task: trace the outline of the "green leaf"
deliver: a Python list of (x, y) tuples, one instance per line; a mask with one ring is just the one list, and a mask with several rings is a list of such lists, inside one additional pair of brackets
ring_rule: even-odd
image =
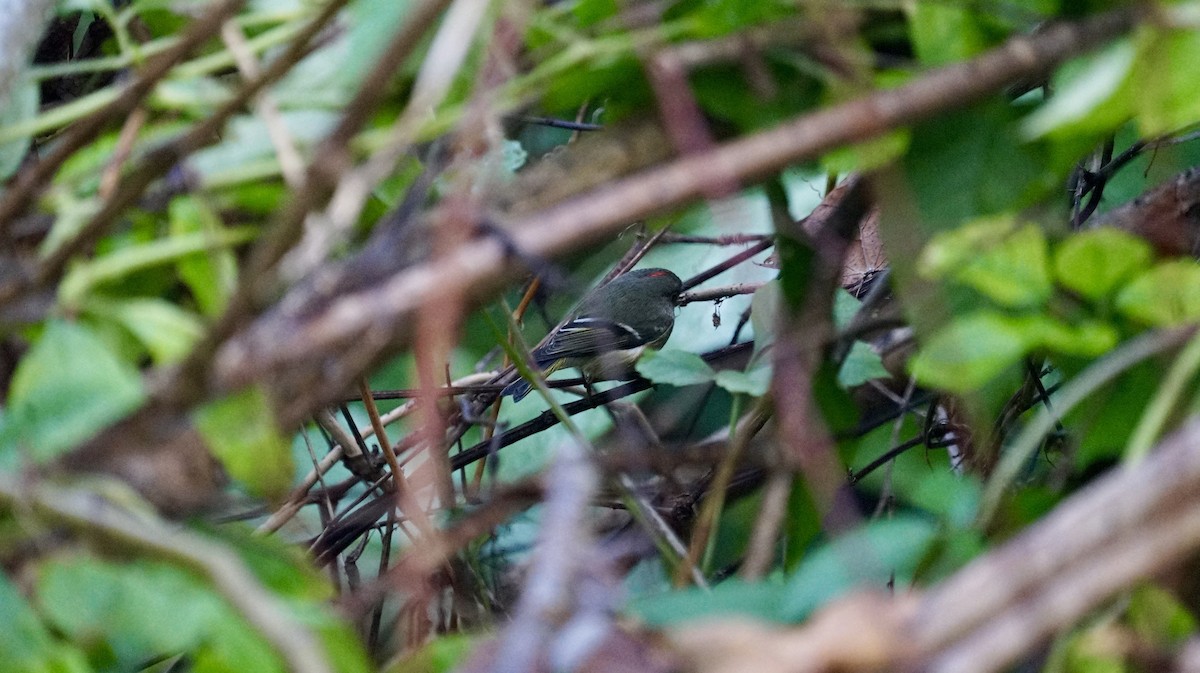
[(38, 462), (49, 461), (139, 406), (144, 397), (141, 378), (135, 369), (115, 356), (105, 343), (83, 325), (59, 320), (50, 320), (41, 337), (17, 367), (9, 393), (9, 408), (5, 421), (5, 439), (17, 441)]
[(252, 387), (206, 405), (194, 414), (195, 424), (216, 456), (232, 477), (247, 487), (250, 492), (274, 500), (286, 495), (295, 472), (289, 444), (277, 428), (269, 399), (261, 389)]
[(733, 394), (748, 394), (755, 397), (760, 397), (768, 392), (771, 382), (772, 368), (768, 362), (764, 362), (745, 371), (729, 370), (722, 370), (716, 373), (715, 382), (722, 388)]
[(123, 564), (99, 560), (85, 556), (51, 559), (40, 567), (37, 580), (37, 594), (40, 605), (48, 620), (73, 640), (86, 642), (101, 636), (107, 638), (116, 653), (135, 659), (193, 648), (206, 636), (211, 625), (229, 616), (231, 612), (221, 598), (195, 576), (165, 563), (145, 561)]
[(1039, 314), (1018, 319), (1017, 323), (1030, 335), (1031, 347), (1041, 349), (1060, 354), (1091, 358), (1098, 357), (1115, 347), (1120, 337), (1115, 327), (1101, 322), (1088, 320), (1075, 324), (1070, 324), (1049, 316)]
[[(227, 249), (213, 248), (203, 253), (185, 256), (177, 261), (176, 266), (180, 277), (187, 286), (203, 314), (210, 317), (216, 317), (222, 312), (234, 290), (237, 274), (237, 266), (233, 252)], [(201, 199), (189, 196), (173, 199), (169, 206), (170, 232), (175, 236), (194, 234), (217, 236), (225, 231), (224, 225), (216, 213)]]
[(915, 570), (935, 538), (936, 526), (928, 520), (912, 516), (898, 516), (894, 518), (874, 521), (829, 543), (812, 553), (788, 581), (780, 598), (780, 618), (791, 623), (801, 620), (829, 601), (857, 587), (867, 585), (883, 591), (891, 581), (898, 588), (911, 582)]
[(1041, 106), (1024, 120), (1021, 126), (1022, 135), (1029, 139), (1045, 136), (1088, 135), (1111, 131), (1131, 116), (1134, 99), (1131, 75), (1135, 51), (1130, 39), (1122, 39), (1096, 53), (1076, 59), (1063, 65), (1053, 79), (1053, 95)]
[(971, 526), (977, 515), (982, 495), (982, 489), (978, 481), (969, 476), (964, 476), (945, 471), (932, 470), (924, 474), (918, 485), (908, 491), (906, 495), (911, 502), (941, 517), (955, 528), (965, 529)]
[(1171, 647), (1181, 645), (1196, 632), (1198, 625), (1196, 617), (1171, 593), (1152, 585), (1146, 585), (1135, 590), (1130, 598), (1128, 617), (1134, 631), (1148, 642), (1165, 647)]
[[(777, 279), (766, 283), (755, 291), (751, 304), (750, 321), (754, 336), (754, 351), (755, 357), (774, 342), (777, 327), (783, 304), (781, 282)], [(845, 293), (847, 297), (853, 298), (849, 293)]]
[[(38, 82), (24, 77), (19, 83), (12, 87), (7, 104), (0, 108), (0, 128), (16, 125), (32, 118), (37, 114), (40, 101), (40, 88)], [(31, 141), (31, 135), (8, 142), (0, 143), (0, 183), (17, 171), (28, 151)]]
[(994, 312), (983, 310), (955, 320), (935, 334), (918, 352), (909, 365), (913, 375), (921, 383), (952, 392), (963, 393), (976, 389), (1019, 361), (1037, 342), (1040, 335), (1032, 334), (1022, 322)]
[(856, 387), (871, 380), (890, 377), (890, 373), (884, 368), (880, 355), (865, 343), (856, 340), (844, 361), (838, 375), (838, 381), (840, 385), (846, 388)]
[[(1025, 142), (1018, 136), (1017, 111), (1012, 105), (990, 102), (969, 108), (955, 110), (914, 127), (911, 145), (903, 160), (903, 169), (920, 217), (915, 223), (926, 235), (955, 228), (968, 221), (984, 216), (1016, 211), (1058, 188), (1062, 178), (1053, 171), (1044, 147)], [(916, 260), (899, 258), (891, 260), (893, 264), (911, 264)]]
[(56, 641), (37, 614), (25, 600), (6, 576), (0, 573), (0, 613), (3, 626), (0, 630), (0, 661), (4, 661), (4, 669), (13, 673), (86, 673), (92, 670), (83, 652), (70, 645)]
[(953, 229), (937, 233), (924, 248), (918, 262), (922, 276), (932, 279), (941, 279), (955, 276), (976, 257), (981, 250), (989, 249), (999, 244), (1017, 229), (1016, 219), (1009, 215), (987, 218), (981, 218)]
[(934, 2), (917, 2), (906, 5), (914, 49), (922, 63), (935, 66), (949, 64), (967, 59), (986, 49), (987, 43), (974, 11), (969, 5)]
[(94, 315), (115, 321), (130, 332), (146, 347), (157, 365), (172, 364), (183, 358), (203, 333), (204, 327), (198, 317), (164, 300), (158, 299), (134, 299), (110, 301), (91, 298), (85, 308)]
[(382, 669), (382, 673), (449, 673), (456, 670), (461, 670), (470, 654), (480, 642), (480, 636), (474, 635), (449, 633), (438, 635), (435, 639), (416, 650), (394, 661)]
[(715, 374), (711, 367), (699, 356), (693, 353), (676, 349), (668, 349), (659, 351), (648, 351), (638, 360), (635, 366), (637, 372), (654, 383), (681, 386), (693, 385), (713, 381)]
[(211, 234), (200, 232), (180, 235), (147, 243), (120, 248), (93, 260), (75, 265), (67, 274), (59, 288), (59, 300), (68, 307), (80, 306), (85, 296), (97, 285), (117, 280), (141, 270), (177, 261), (190, 255), (233, 246), (252, 240), (256, 233), (248, 227)]
[(334, 598), (334, 591), (326, 576), (313, 566), (310, 559), (302, 549), (293, 543), (279, 536), (262, 536), (249, 529), (226, 524), (216, 525), (197, 524), (202, 532), (238, 554), (239, 558), (263, 585), (279, 596), (317, 603)]
[(1152, 262), (1153, 255), (1150, 245), (1143, 239), (1115, 228), (1103, 227), (1071, 236), (1058, 245), (1055, 253), (1054, 264), (1056, 278), (1059, 284), (1090, 300), (1098, 301), (1108, 296), (1133, 275), (1146, 269)]
[(958, 282), (973, 288), (1001, 305), (1015, 307), (1036, 306), (1046, 302), (1052, 291), (1046, 238), (1040, 228), (1033, 224), (1017, 227), (1011, 218), (1002, 217), (982, 221), (938, 236), (928, 245), (922, 258), (930, 267), (930, 274), (947, 274)]
[(292, 462), (292, 449), (275, 424), (275, 412), (266, 393), (256, 387), (248, 387), (244, 390), (205, 405), (193, 415), (197, 428), (229, 474), (242, 483), (253, 493), (272, 500), (280, 499), (288, 492), (295, 469)]
[(903, 155), (909, 146), (911, 135), (907, 129), (897, 129), (889, 132), (877, 138), (838, 148), (823, 156), (821, 160), (824, 167), (829, 173), (846, 174), (857, 171), (865, 171), (886, 165)]
[(1147, 24), (1141, 26), (1137, 34), (1138, 56), (1133, 77), (1136, 88), (1134, 103), (1137, 109), (1137, 121), (1144, 136), (1149, 137), (1174, 131), (1195, 123), (1200, 116), (1200, 92), (1195, 85), (1200, 78), (1200, 31), (1188, 29), (1178, 30), (1162, 30)]
[(1192, 322), (1200, 318), (1200, 267), (1196, 262), (1188, 260), (1176, 260), (1163, 263), (1142, 274), (1126, 286), (1117, 296), (1117, 308), (1126, 316), (1153, 326), (1172, 326)]
[(651, 626), (666, 626), (698, 619), (711, 619), (726, 616), (741, 615), (770, 620), (778, 620), (781, 588), (777, 582), (761, 582), (751, 583), (735, 578), (717, 585), (708, 590), (692, 588), (634, 600), (630, 607), (634, 614)]

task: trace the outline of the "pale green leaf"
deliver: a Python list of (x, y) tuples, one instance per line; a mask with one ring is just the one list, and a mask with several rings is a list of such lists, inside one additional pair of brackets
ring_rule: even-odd
[(788, 621), (799, 621), (830, 600), (855, 588), (873, 589), (884, 592), (891, 585), (906, 586), (912, 579), (918, 565), (935, 539), (936, 526), (928, 520), (910, 516), (898, 516), (894, 518), (873, 521), (860, 529), (842, 536), (812, 553), (788, 581), (782, 592), (779, 616)]
[(1014, 231), (988, 248), (978, 251), (975, 257), (966, 263), (955, 280), (975, 289), (1000, 305), (1015, 307), (1033, 307), (1045, 302), (1052, 292), (1052, 286), (1048, 258), (1048, 246), (1044, 235), (1039, 227), (1029, 224)]
[(1116, 127), (1131, 115), (1133, 103), (1131, 77), (1135, 51), (1132, 41), (1126, 39), (1117, 41), (1095, 54), (1081, 57), (1063, 66), (1054, 78), (1053, 95), (1022, 122), (1022, 133), (1028, 140), (1047, 135), (1073, 133), (1078, 134), (1105, 131)]
[(285, 496), (291, 484), (294, 470), (289, 443), (280, 433), (267, 395), (260, 388), (250, 388), (205, 405), (194, 414), (195, 424), (214, 454), (233, 478), (246, 486), (250, 492), (272, 500)]
[(97, 285), (114, 281), (140, 270), (176, 261), (187, 256), (212, 250), (231, 247), (251, 240), (256, 233), (251, 228), (239, 228), (214, 233), (198, 232), (179, 235), (147, 243), (120, 248), (100, 257), (74, 266), (64, 279), (59, 288), (59, 297), (63, 304), (70, 307), (78, 306), (87, 294)]
[(146, 347), (156, 364), (162, 365), (176, 362), (186, 355), (203, 333), (205, 327), (198, 317), (169, 302), (159, 299), (144, 298), (124, 300), (90, 300), (87, 307), (90, 313), (115, 321), (131, 333)]
[(676, 349), (667, 349), (659, 351), (648, 351), (638, 360), (635, 366), (639, 374), (655, 383), (677, 386), (693, 385), (712, 381), (715, 375), (711, 367), (696, 354)]
[(59, 320), (50, 320), (41, 337), (17, 367), (9, 394), (9, 409), (4, 421), (8, 439), (17, 441), (36, 461), (48, 461), (134, 409), (142, 402), (144, 395), (142, 381), (136, 369), (113, 354), (106, 344), (83, 325)]
[(770, 388), (772, 369), (769, 363), (762, 363), (745, 371), (729, 370), (722, 370), (717, 373), (715, 379), (716, 384), (731, 393), (738, 394), (746, 394), (757, 397), (764, 395)]
[(1133, 275), (1146, 269), (1152, 261), (1153, 253), (1148, 243), (1143, 239), (1115, 228), (1104, 227), (1074, 235), (1059, 244), (1055, 252), (1054, 267), (1058, 283), (1086, 298), (1096, 301), (1108, 296)]
[[(24, 79), (12, 88), (6, 104), (0, 104), (0, 127), (15, 125), (31, 119), (37, 114), (40, 100), (38, 82), (31, 79)], [(0, 184), (17, 170), (28, 151), (31, 141), (31, 135), (0, 144)]]
[[(237, 267), (234, 255), (229, 249), (214, 248), (204, 253), (189, 255), (178, 260), (176, 267), (181, 278), (188, 287), (204, 316), (215, 317), (223, 311), (235, 287), (237, 274)], [(169, 208), (170, 230), (173, 235), (200, 234), (213, 236), (225, 231), (224, 225), (216, 213), (201, 199), (189, 196), (172, 199)]]
[(1200, 320), (1200, 265), (1191, 260), (1177, 260), (1163, 263), (1140, 275), (1119, 292), (1117, 299), (1117, 308), (1128, 317), (1153, 326), (1173, 326)]
[(935, 334), (918, 352), (909, 365), (913, 375), (920, 383), (953, 392), (963, 393), (976, 389), (1019, 361), (1037, 343), (1038, 335), (1032, 333), (1020, 322), (991, 311), (981, 311), (955, 320)]
[(1138, 53), (1134, 77), (1136, 92), (1134, 98), (1139, 126), (1143, 135), (1148, 137), (1171, 132), (1195, 123), (1200, 117), (1200, 91), (1195, 84), (1200, 78), (1200, 31), (1189, 29), (1159, 29), (1148, 23), (1141, 25), (1137, 35)]
[(848, 388), (858, 386), (871, 380), (890, 377), (889, 372), (884, 368), (881, 357), (868, 345), (860, 341), (856, 341), (847, 355), (838, 374), (838, 381), (841, 386)]

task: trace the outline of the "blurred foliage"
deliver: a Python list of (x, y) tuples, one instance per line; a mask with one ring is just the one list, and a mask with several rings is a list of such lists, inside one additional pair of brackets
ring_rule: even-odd
[[(1131, 441), (1155, 440), (1200, 405), (1194, 374), (1168, 350), (1117, 373), (1071, 408), (1005, 493), (992, 526), (980, 521), (981, 499), (996, 477), (965, 464), (936, 401), (955, 395), (1001, 452), (1044, 401), (1018, 395), (1032, 367), (1044, 388), (1068, 385), (1141, 336), (1200, 321), (1200, 265), (1193, 259), (1161, 258), (1144, 239), (1114, 228), (1073, 231), (1066, 185), (1098, 179), (1103, 163), (1138, 143), (1155, 143), (1106, 176), (1096, 218), (1200, 161), (1200, 144), (1189, 134), (1200, 122), (1200, 40), (1194, 1), (1159, 6), (1165, 18), (1057, 67), (1048, 77), (806, 161), (732, 197), (658, 215), (622, 237), (561, 261), (566, 277), (524, 317), (525, 339), (532, 344), (639, 239), (663, 230), (694, 237), (774, 234), (772, 189), (780, 186), (792, 218), (808, 216), (839, 172), (878, 171), (879, 228), (894, 294), (916, 332), (917, 352), (907, 365), (919, 391), (868, 340), (852, 340), (841, 359), (822, 361), (812, 390), (865, 516), (857, 527), (833, 537), (803, 482), (793, 488), (771, 574), (761, 582), (726, 578), (744, 557), (759, 513), (757, 496), (728, 503), (705, 557), (712, 591), (673, 587), (667, 561), (644, 561), (627, 580), (628, 612), (653, 626), (737, 614), (794, 623), (856, 587), (907, 589), (931, 585), (1033, 523), (1125, 454)], [(497, 79), (488, 55), (504, 31), (518, 30), (519, 46), (500, 83), (484, 95), (505, 136), (480, 163), (484, 181), (505, 184), (570, 143), (575, 132), (532, 122), (538, 116), (615, 126), (629, 119), (669, 118), (665, 98), (696, 108), (713, 143), (742, 137), (840, 101), (912, 81), (932, 68), (961, 62), (1052, 20), (1077, 18), (1121, 4), (1107, 1), (1002, 0), (995, 2), (816, 3), (692, 0), (658, 3), (575, 0), (531, 5), (493, 2), (442, 102), (417, 114), (416, 144), (371, 191), (361, 215), (331, 253), (335, 261), (348, 260), (432, 165), (430, 150), (471, 115), (482, 84)], [(228, 306), (242, 276), (247, 245), (258, 240), (290, 198), (267, 119), (248, 108), (155, 183), (86, 254), (74, 255), (37, 318), (3, 324), (5, 380), (0, 417), (0, 467), (17, 482), (32, 467), (47, 467), (143, 403), (161, 375), (186, 357)], [(181, 670), (285, 671), (282, 654), (213, 581), (171, 553), (55, 533), (9, 493), (0, 507), (0, 663), (18, 673)], [(764, 283), (755, 293), (681, 308), (670, 344), (636, 365), (658, 388), (636, 399), (672, 447), (732, 432), (773, 383), (772, 343), (780, 315), (804, 305), (818, 253), (808, 240), (780, 239), (774, 268), (759, 255), (707, 284)], [(0, 180), (53, 151), (63, 132), (114, 99), (134, 68), (168, 49), (206, 2), (59, 0), (56, 20), (97, 44), (71, 57), (34, 62), (0, 118)], [(319, 639), (333, 671), (453, 670), (477, 641), (469, 627), (497, 624), (496, 616), (456, 622), (467, 634), (429, 632), (421, 642), (402, 641), (400, 600), (380, 612), (384, 636), (373, 641), (366, 616), (331, 609), (332, 596), (362, 587), (356, 566), (322, 575), (303, 552), (334, 513), (308, 506), (279, 536), (263, 538), (238, 525), (193, 520), (179, 525), (230, 552)], [(133, 140), (111, 125), (64, 163), (36, 204), (47, 219), (28, 254), (40, 261), (63, 249), (108, 199), (125, 153), (133, 163), (214, 113), (241, 85), (231, 49), (215, 38), (173, 68), (147, 99)], [(419, 0), (351, 0), (313, 50), (270, 90), (282, 129), (308, 161)], [(316, 428), (289, 440), (276, 425), (272, 399), (257, 387), (206, 402), (192, 417), (231, 482), (227, 494), (257, 521), (292, 490), (315, 459)], [(1139, 651), (1173, 648), (1196, 633), (1195, 605), (1148, 584), (1055, 642), (1044, 671), (1126, 670)], [(255, 57), (271, 59), (320, 8), (309, 0), (253, 0), (232, 19)], [(498, 579), (529, 553), (538, 519), (537, 508), (472, 541), (458, 556), (473, 578)], [(429, 38), (387, 83), (383, 105), (351, 144), (354, 161), (367, 162), (388, 146), (392, 123), (411, 99), (433, 41)], [(497, 453), (478, 478), (494, 486), (539, 473), (568, 431), (553, 426)], [(479, 311), (469, 316), (446, 367), (454, 378), (497, 364), (494, 335)], [(681, 244), (656, 246), (639, 264), (668, 267), (685, 279), (715, 266), (743, 247)], [(877, 391), (926, 412), (867, 427), (871, 410), (854, 402)], [(370, 374), (374, 388), (417, 388), (413, 355), (405, 353)], [(511, 428), (542, 416), (543, 401), (533, 397), (500, 410), (496, 427)], [(849, 329), (867, 304), (840, 288), (830, 318), (836, 330)], [(601, 443), (614, 427), (607, 409), (592, 409), (574, 418), (584, 436)], [(355, 551), (364, 569), (405, 546), (371, 533)], [(717, 366), (700, 355), (751, 338), (754, 350), (740, 367)], [(646, 74), (660, 53), (688, 61), (682, 80), (663, 84)], [(494, 586), (462, 589), (499, 615)], [(432, 184), (430, 203), (447, 195), (457, 184), (444, 176)], [(463, 498), (438, 523), (469, 513), (477, 501)], [(362, 404), (345, 408), (359, 427), (369, 427)], [(324, 476), (330, 484), (350, 477), (340, 465)], [(486, 431), (474, 427), (461, 443), (482, 442)], [(880, 470), (876, 459), (911, 441)], [(359, 483), (344, 494), (348, 501), (371, 491)], [(405, 419), (395, 431), (416, 433), (418, 422)], [(1183, 372), (1175, 389), (1163, 386), (1171, 371)], [(881, 269), (859, 269), (859, 287)]]

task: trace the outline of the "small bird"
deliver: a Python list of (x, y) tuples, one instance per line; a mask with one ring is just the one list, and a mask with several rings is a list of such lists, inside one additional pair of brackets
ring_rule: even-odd
[[(563, 367), (579, 367), (588, 380), (612, 380), (626, 377), (635, 361), (646, 348), (658, 349), (668, 340), (673, 328), (678, 297), (682, 289), (682, 280), (668, 269), (648, 268), (629, 272), (594, 290), (585, 297), (560, 328), (554, 331), (546, 343), (532, 352), (533, 363), (547, 376)], [(505, 387), (501, 395), (511, 395), (516, 402), (532, 391), (532, 385), (524, 380), (517, 380)]]

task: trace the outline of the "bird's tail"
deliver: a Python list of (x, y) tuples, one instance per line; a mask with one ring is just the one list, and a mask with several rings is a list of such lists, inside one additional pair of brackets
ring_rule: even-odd
[[(514, 402), (518, 402), (530, 393), (534, 387), (530, 382), (522, 378), (519, 378), (506, 386), (501, 392), (501, 396), (506, 396), (511, 395)], [(543, 363), (538, 362), (538, 365), (543, 377), (548, 377), (562, 366), (562, 361), (551, 363), (548, 367)]]
[(514, 402), (518, 402), (526, 396), (532, 391), (533, 387), (529, 382), (523, 379), (517, 379), (502, 389), (501, 396), (512, 396)]

